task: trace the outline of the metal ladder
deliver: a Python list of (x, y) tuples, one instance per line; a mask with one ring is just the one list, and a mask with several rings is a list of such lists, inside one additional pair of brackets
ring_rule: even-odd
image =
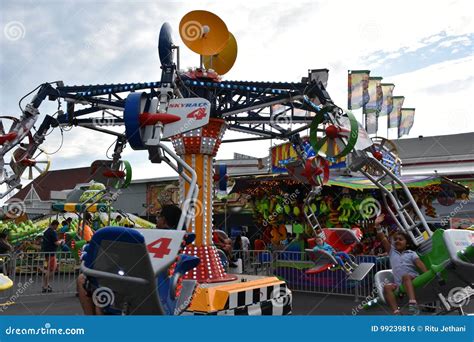
[(304, 214), (307, 220), (307, 221), (313, 230), (314, 231), (315, 231), (322, 228), (321, 227), (316, 214), (311, 207), (311, 203), (314, 199), (321, 191), (322, 190), (320, 186), (313, 186), (311, 190), (305, 199), (304, 204)]
[[(370, 180), (380, 189), (385, 207), (399, 228), (410, 236), (413, 243), (418, 247), (430, 239), (432, 232), (428, 226), (426, 221), (407, 186), (391, 171), (369, 153), (364, 151), (356, 151), (352, 153), (352, 158), (350, 168), (354, 171), (358, 171), (365, 175)], [(367, 165), (378, 171), (379, 176), (374, 176), (365, 171), (363, 167)], [(400, 196), (400, 189), (402, 193)]]

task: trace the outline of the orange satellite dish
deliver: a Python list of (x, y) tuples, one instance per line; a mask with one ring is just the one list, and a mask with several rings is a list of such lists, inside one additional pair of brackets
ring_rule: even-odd
[(215, 55), (211, 56), (203, 56), (203, 63), (206, 68), (215, 70), (219, 75), (223, 75), (229, 71), (235, 63), (237, 56), (238, 49), (236, 40), (233, 34), (229, 32), (229, 39), (226, 45), (222, 51)]
[(193, 51), (201, 55), (208, 56), (215, 55), (222, 51), (226, 46), (230, 37), (226, 24), (216, 15), (210, 12), (202, 10), (188, 12), (181, 20), (179, 26), (179, 30), (181, 38), (186, 46)]

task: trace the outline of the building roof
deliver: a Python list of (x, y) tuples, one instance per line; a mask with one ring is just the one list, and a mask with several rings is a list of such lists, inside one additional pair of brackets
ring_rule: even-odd
[(75, 168), (58, 170), (49, 171), (35, 179), (27, 185), (23, 187), (20, 191), (6, 202), (10, 202), (13, 198), (17, 199), (24, 200), (32, 188), (33, 187), (41, 200), (46, 201), (50, 200), (51, 196), (51, 191), (58, 191), (72, 189), (79, 183), (84, 183), (89, 182), (92, 178), (90, 171), (90, 167), (83, 167), (79, 168)]
[(423, 137), (406, 139), (400, 139), (392, 141), (397, 145), (400, 156), (403, 161), (410, 159), (434, 159), (450, 157), (458, 160), (462, 160), (467, 158), (474, 159), (474, 132), (468, 133), (448, 135)]
[(402, 174), (407, 175), (430, 175), (435, 174), (458, 178), (463, 177), (471, 178), (474, 177), (474, 133), (463, 133), (450, 135), (425, 137), (395, 140), (393, 141), (397, 146), (400, 157), (403, 165)]

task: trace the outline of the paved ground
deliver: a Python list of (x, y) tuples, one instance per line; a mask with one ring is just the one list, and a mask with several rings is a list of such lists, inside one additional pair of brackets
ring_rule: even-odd
[[(7, 306), (0, 306), (0, 315), (82, 315), (82, 311), (78, 299), (75, 295), (75, 276), (72, 274), (66, 277), (56, 278), (53, 283), (56, 293), (50, 294), (41, 294), (41, 281), (38, 277), (27, 275), (16, 278), (16, 287), (11, 288), (8, 292), (0, 292), (0, 303), (4, 303), (10, 299), (14, 304)], [(354, 296), (327, 295), (312, 293), (297, 292), (293, 291), (293, 315), (383, 315), (390, 314), (386, 307), (377, 305), (369, 310), (362, 310), (360, 306), (361, 302), (356, 302)], [(474, 300), (472, 300), (467, 310), (469, 312), (474, 312)], [(423, 312), (422, 314), (429, 315), (434, 314), (431, 312)]]
[[(293, 315), (382, 315), (389, 314), (384, 307), (379, 306), (375, 307), (370, 310), (361, 310), (357, 308), (360, 303), (355, 302), (353, 297), (326, 295), (308, 293), (294, 292), (293, 303)], [(49, 294), (47, 295), (35, 295), (20, 297), (16, 303), (12, 305), (4, 307), (0, 315), (82, 315), (82, 311), (78, 300), (74, 294)], [(433, 314), (428, 312), (422, 314)]]

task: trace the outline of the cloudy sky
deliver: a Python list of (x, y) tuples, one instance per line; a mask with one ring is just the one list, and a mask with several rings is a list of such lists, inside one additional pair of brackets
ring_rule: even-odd
[[(0, 114), (19, 116), (18, 100), (42, 82), (60, 80), (69, 85), (151, 81), (160, 80), (160, 66), (157, 54), (157, 36), (163, 22), (168, 21), (175, 30), (174, 41), (181, 46), (181, 67), (196, 66), (199, 62), (198, 56), (186, 48), (179, 38), (177, 27), (182, 16), (191, 10), (206, 9), (219, 15), (237, 39), (240, 52), (234, 67), (224, 78), (230, 80), (299, 81), (309, 69), (326, 68), (330, 70), (328, 89), (334, 101), (344, 109), (347, 102), (347, 69), (369, 69), (372, 76), (383, 76), (383, 82), (396, 83), (394, 95), (405, 95), (405, 107), (416, 107), (416, 119), (410, 136), (456, 134), (474, 130), (472, 107), (473, 83), (473, 26), (471, 1), (253, 1), (142, 1), (104, 0), (84, 1), (0, 0), (2, 34), (0, 38)], [(104, 159), (107, 148), (115, 140), (108, 136), (79, 128), (64, 133), (64, 143), (60, 152), (52, 156), (53, 169), (86, 166), (96, 159)], [(163, 165), (150, 167), (146, 153), (127, 149), (124, 158), (132, 162), (135, 179), (173, 175), (172, 171)], [(218, 159), (231, 158), (234, 151), (260, 157), (266, 156), (271, 145), (281, 141), (227, 144), (219, 150)], [(45, 146), (48, 151), (55, 151), (61, 142), (61, 135), (55, 131), (47, 139)], [(56, 112), (54, 103), (45, 103), (40, 109), (43, 114)], [(225, 138), (234, 137), (237, 133), (228, 133)]]

